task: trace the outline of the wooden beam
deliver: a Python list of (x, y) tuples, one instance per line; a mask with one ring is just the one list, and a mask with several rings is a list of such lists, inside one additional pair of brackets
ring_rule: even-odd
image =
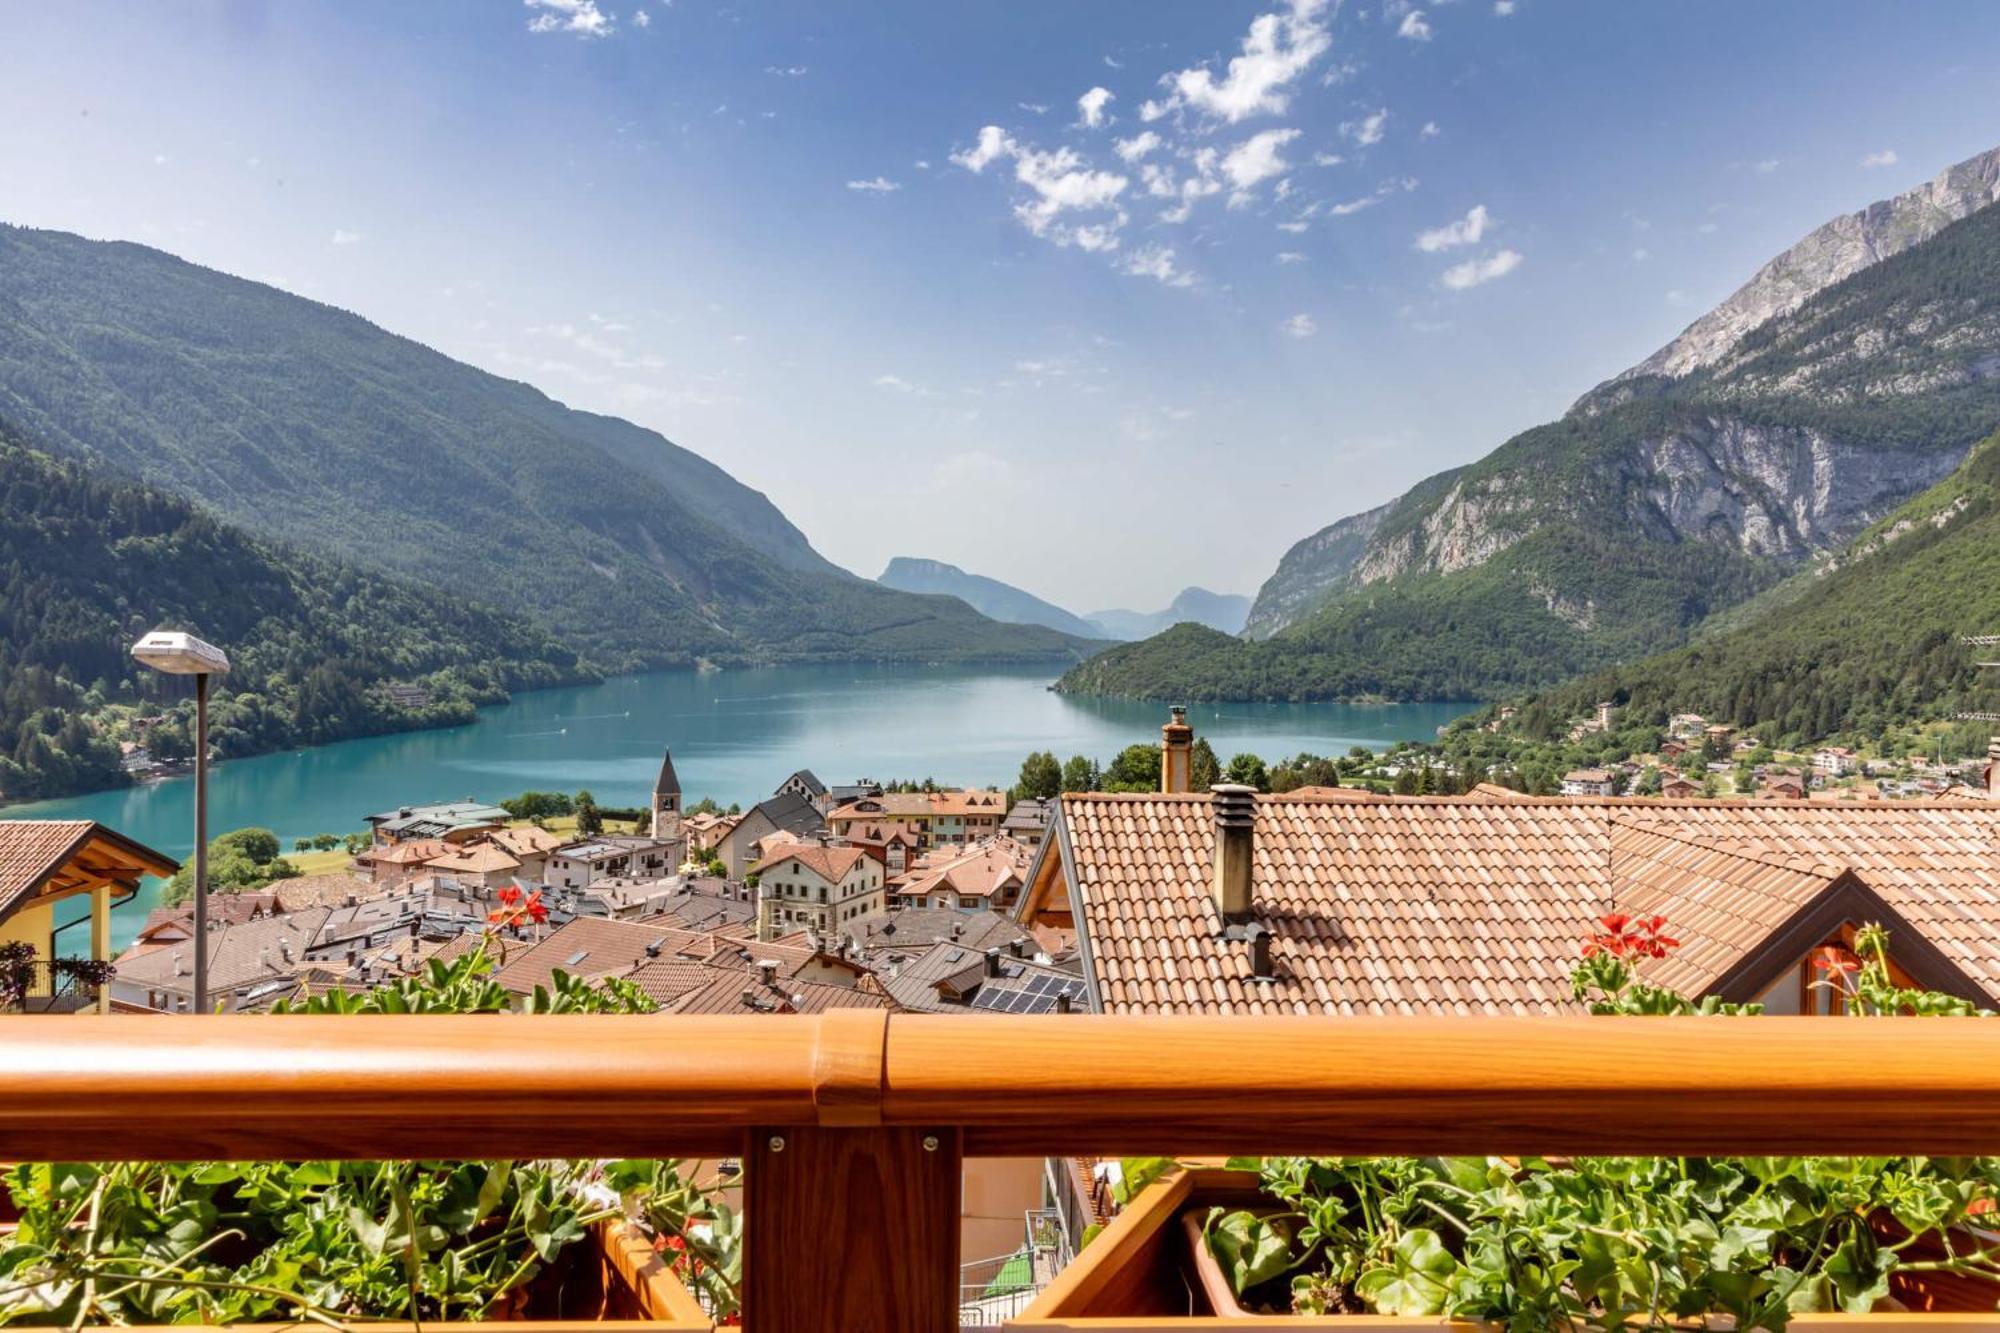
[(747, 1333), (945, 1333), (958, 1325), (960, 1142), (955, 1130), (782, 1127), (753, 1130), (744, 1149), (745, 1175), (743, 1309)]

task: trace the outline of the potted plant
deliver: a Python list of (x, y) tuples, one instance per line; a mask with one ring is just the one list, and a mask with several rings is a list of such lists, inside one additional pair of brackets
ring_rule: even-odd
[[(3, 1176), (12, 1218), (0, 1240), (0, 1323), (59, 1324), (72, 1328), (130, 1325), (406, 1321), (417, 1324), (531, 1318), (647, 1321), (648, 1329), (709, 1330), (713, 1321), (675, 1271), (674, 1240), (713, 1215), (672, 1163), (620, 1163), (615, 1176), (592, 1162), (357, 1162), (43, 1163), (10, 1167)], [(512, 997), (494, 982), (484, 948), (366, 992), (333, 991), (277, 1006), (280, 1012), (349, 1013), (506, 1012)], [(532, 1012), (638, 1012), (654, 1005), (628, 982), (590, 983), (559, 972), (523, 1006)], [(670, 1197), (679, 1220), (672, 1235), (651, 1227)]]
[[(1201, 1166), (1138, 1158), (1122, 1163), (1126, 1208), (1010, 1328), (1061, 1328), (1079, 1317), (1117, 1317), (1123, 1330), (1217, 1326), (1238, 1321), (1352, 1329), (1464, 1322), (1508, 1328), (1830, 1327), (1863, 1314), (1878, 1322), (1911, 1311), (1955, 1312), (1952, 1327), (2000, 1327), (2000, 1237), (1981, 1226), (2000, 1198), (2000, 1159), (1738, 1158), (1420, 1159), (1274, 1159)], [(1578, 998), (1599, 1014), (1754, 1014), (1755, 1007), (1693, 1001), (1637, 980), (1632, 964), (1677, 948), (1661, 920), (1606, 917), (1572, 976)], [(1853, 1013), (1976, 1013), (1964, 1001), (1894, 987), (1881, 930), (1859, 931), (1853, 953), (1829, 949), (1817, 958), (1822, 980)]]

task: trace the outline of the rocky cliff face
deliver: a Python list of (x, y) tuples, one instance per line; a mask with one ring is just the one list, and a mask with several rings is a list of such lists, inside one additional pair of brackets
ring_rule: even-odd
[(1721, 361), (1744, 336), (1774, 316), (1795, 310), (1809, 298), (1857, 272), (1932, 237), (1947, 226), (2000, 199), (2000, 148), (1948, 168), (1927, 184), (1826, 223), (1770, 261), (1730, 297), (1697, 320), (1671, 342), (1612, 382), (1656, 375), (1677, 378)]
[[(1977, 284), (1999, 277), (1983, 238), (1939, 234), (2000, 198), (2000, 148), (1949, 168), (1923, 187), (1831, 221), (1767, 264), (1743, 287), (1649, 359), (1584, 396), (1562, 421), (1520, 436), (1478, 463), (1431, 479), (1385, 506), (1341, 520), (1291, 548), (1260, 592), (1244, 636), (1265, 639), (1298, 624), (1345, 593), (1417, 575), (1446, 575), (1478, 569), (1551, 523), (1575, 523), (1651, 541), (1702, 543), (1785, 564), (1830, 551), (1956, 466), (1985, 421), (1960, 414), (1922, 427), (1935, 403), (1986, 394), (2000, 377), (2000, 304), (1985, 299)], [(1889, 284), (1862, 281), (1879, 263), (1920, 247)]]

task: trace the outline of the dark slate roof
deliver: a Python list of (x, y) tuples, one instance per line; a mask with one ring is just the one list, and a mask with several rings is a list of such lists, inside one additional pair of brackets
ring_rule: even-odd
[(811, 802), (795, 793), (785, 793), (767, 799), (754, 808), (772, 823), (774, 827), (801, 836), (822, 830), (825, 825), (821, 813)]
[(809, 769), (800, 769), (787, 779), (787, 784), (794, 781), (800, 782), (812, 793), (816, 796), (824, 796), (828, 790), (825, 784)]
[(665, 794), (679, 794), (681, 789), (671, 756), (670, 750), (665, 750), (663, 754), (662, 764), (653, 790), (656, 795)]

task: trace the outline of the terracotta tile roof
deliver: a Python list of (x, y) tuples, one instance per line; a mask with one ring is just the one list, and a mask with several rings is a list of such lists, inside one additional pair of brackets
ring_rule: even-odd
[(60, 892), (93, 878), (103, 878), (122, 888), (134, 888), (145, 874), (172, 875), (178, 864), (90, 820), (0, 820), (0, 919), (4, 919), (26, 901), (39, 894)]
[(371, 900), (389, 892), (388, 887), (345, 871), (333, 871), (272, 882), (268, 889), (280, 911), (297, 911), (316, 906), (336, 907), (345, 905), (351, 897), (358, 902)]
[(520, 860), (498, 845), (489, 842), (475, 844), (455, 849), (428, 862), (428, 870), (445, 875), (457, 874), (482, 875), (497, 873), (511, 874), (521, 868)]
[(764, 986), (753, 974), (738, 972), (719, 972), (712, 981), (665, 1006), (668, 1011), (679, 1014), (727, 1014), (753, 1012), (784, 1013), (817, 1013), (840, 1008), (899, 1009), (895, 999), (874, 988), (847, 987), (782, 978), (773, 986)]
[(659, 958), (681, 958), (681, 949), (696, 945), (699, 938), (665, 926), (587, 916), (575, 918), (524, 950), (517, 945), (510, 945), (506, 962), (495, 972), (495, 980), (513, 994), (529, 995), (537, 985), (547, 986), (555, 969), (587, 978), (624, 974), (652, 960), (647, 948), (657, 946)]
[[(209, 984), (212, 995), (227, 1008), (233, 1001), (223, 993), (292, 975), (305, 965), (306, 955), (331, 913), (326, 907), (229, 924), (209, 934)], [(192, 941), (125, 956), (117, 962), (117, 979), (121, 982), (180, 992), (192, 991)]]
[(1262, 796), (1257, 803), (1252, 885), (1256, 918), (1273, 932), (1274, 982), (1254, 978), (1245, 943), (1217, 939), (1209, 889), (1214, 847), (1211, 803), (1205, 795), (1073, 795), (1062, 798), (1060, 847), (1102, 1006), (1111, 1012), (1380, 1013), (1556, 1012), (1572, 1006), (1567, 976), (1594, 918), (1609, 910), (1659, 911), (1689, 946), (1658, 979), (1688, 986), (1715, 976), (1843, 875), (1866, 886), (1969, 978), (2000, 1000), (2000, 803), (1869, 805), (1489, 797), (1483, 792), (1459, 798), (1398, 798), (1358, 802)]
[(865, 857), (865, 851), (855, 847), (802, 844), (785, 846), (753, 868), (760, 876), (787, 861), (795, 861), (831, 884), (838, 884)]
[(943, 888), (961, 895), (990, 898), (1008, 888), (1019, 886), (1032, 859), (1032, 849), (1008, 836), (984, 839), (970, 847), (950, 847), (931, 852), (922, 858), (894, 884), (896, 893), (912, 898)]
[(544, 855), (562, 845), (563, 839), (547, 830), (530, 825), (498, 829), (487, 837), (488, 842), (517, 857)]
[(423, 838), (371, 849), (363, 852), (356, 860), (393, 865), (421, 865), (449, 853), (452, 846), (439, 839)]
[(973, 789), (968, 790), (928, 793), (929, 809), (933, 815), (946, 817), (989, 816), (997, 820), (1008, 814), (1008, 804), (1004, 793), (992, 790)]

